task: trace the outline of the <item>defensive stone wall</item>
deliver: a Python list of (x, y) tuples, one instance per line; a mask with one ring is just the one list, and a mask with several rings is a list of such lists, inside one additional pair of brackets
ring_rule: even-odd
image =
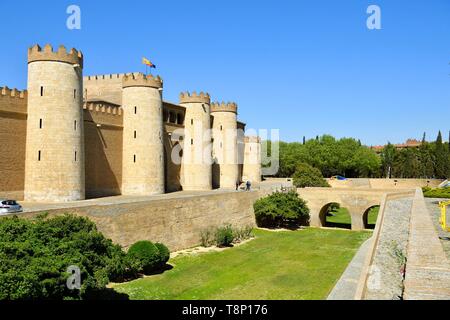
[[(125, 200), (121, 203), (119, 202), (112, 204), (113, 200), (91, 205), (85, 203), (81, 206), (70, 208), (47, 210), (50, 217), (68, 213), (87, 217), (96, 223), (99, 230), (107, 237), (126, 248), (130, 247), (135, 241), (146, 240), (165, 243), (172, 251), (184, 249), (199, 245), (201, 238), (201, 231), (207, 228), (222, 226), (228, 224), (241, 227), (250, 225), (255, 227), (255, 219), (253, 205), (256, 200), (268, 193), (266, 192), (253, 191), (249, 192), (211, 192), (207, 194), (191, 195), (178, 195), (174, 196), (166, 195), (157, 197), (153, 200), (147, 200), (131, 202)], [(21, 216), (28, 218), (36, 217), (41, 211), (21, 214)]]
[(86, 198), (94, 198), (121, 194), (122, 173), (123, 113), (122, 108), (115, 105), (103, 103), (88, 103), (84, 105), (85, 152), (86, 156), (85, 164), (86, 176)]
[(19, 199), (23, 198), (25, 161), (25, 147), (27, 120), (27, 92), (14, 89), (10, 89), (6, 87), (0, 87), (0, 143), (1, 147), (0, 158), (0, 175), (1, 179), (0, 188), (0, 196)]

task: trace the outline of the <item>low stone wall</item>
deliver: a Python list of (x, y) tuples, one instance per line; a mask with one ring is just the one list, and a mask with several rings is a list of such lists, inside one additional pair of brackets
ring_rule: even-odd
[[(450, 263), (446, 257), (426, 206), (421, 189), (417, 187), (416, 191), (393, 194), (386, 194), (383, 199), (372, 241), (372, 246), (366, 258), (356, 294), (354, 299), (450, 299)], [(403, 267), (402, 259), (407, 262)]]
[(401, 262), (397, 259), (399, 256), (394, 254), (394, 251), (401, 255), (406, 255), (406, 249), (408, 237), (409, 221), (414, 191), (405, 191), (403, 192), (393, 192), (384, 194), (382, 198), (378, 217), (369, 250), (365, 259), (355, 296), (355, 300), (370, 299), (400, 299), (403, 291), (403, 277), (401, 273)]
[(437, 187), (444, 180), (434, 179), (377, 179), (373, 178), (369, 179), (361, 178), (362, 179), (354, 178), (356, 179), (340, 180), (334, 180), (328, 179), (329, 184), (334, 188), (361, 188), (384, 189), (414, 189), (418, 187), (423, 187), (427, 186), (432, 187)]
[[(46, 210), (50, 217), (67, 213), (85, 216), (95, 222), (99, 230), (107, 237), (126, 248), (130, 247), (135, 241), (148, 240), (165, 243), (172, 251), (184, 249), (199, 245), (201, 232), (204, 228), (222, 226), (229, 223), (235, 226), (256, 226), (253, 205), (255, 201), (267, 193), (253, 190), (252, 192), (222, 192), (215, 194), (173, 197), (169, 198), (125, 203), (111, 203), (88, 205), (84, 204), (77, 207)], [(30, 218), (36, 217), (40, 212), (29, 212), (21, 215), (21, 217)]]

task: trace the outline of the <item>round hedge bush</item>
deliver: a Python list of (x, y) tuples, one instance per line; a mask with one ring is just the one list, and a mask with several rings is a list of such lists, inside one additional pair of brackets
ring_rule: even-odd
[(147, 274), (152, 272), (156, 270), (160, 265), (161, 258), (159, 249), (156, 245), (149, 241), (139, 241), (132, 245), (129, 249), (127, 254), (130, 259), (135, 263), (140, 272)]
[(169, 261), (170, 257), (170, 252), (168, 248), (164, 244), (160, 243), (155, 243), (156, 248), (157, 247), (160, 256), (159, 267), (162, 267)]
[(331, 187), (325, 179), (324, 179), (320, 170), (309, 165), (305, 163), (298, 164), (295, 172), (293, 176), (294, 184), (297, 188), (314, 187)]
[(297, 195), (296, 191), (292, 191), (287, 193), (276, 192), (264, 198), (257, 200), (254, 205), (254, 210), (258, 226), (270, 228), (279, 228), (283, 227), (290, 228), (296, 228), (302, 225), (309, 225), (310, 211), (305, 201)]

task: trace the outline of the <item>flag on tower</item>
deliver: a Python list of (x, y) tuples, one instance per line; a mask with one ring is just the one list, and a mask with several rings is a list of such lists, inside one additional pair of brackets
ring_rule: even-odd
[(144, 57), (142, 60), (142, 63), (147, 66), (151, 68), (155, 68), (156, 70), (156, 65), (154, 65), (151, 61)]

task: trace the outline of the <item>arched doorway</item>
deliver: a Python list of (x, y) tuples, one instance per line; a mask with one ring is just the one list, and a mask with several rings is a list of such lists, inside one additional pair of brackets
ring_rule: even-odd
[(374, 205), (365, 210), (364, 214), (363, 215), (364, 228), (367, 229), (375, 229), (376, 224), (379, 212), (380, 206), (378, 205)]
[(344, 208), (338, 203), (329, 203), (322, 207), (320, 214), (320, 218), (322, 226), (327, 227), (335, 228), (352, 229), (352, 223), (350, 214), (348, 209)]

